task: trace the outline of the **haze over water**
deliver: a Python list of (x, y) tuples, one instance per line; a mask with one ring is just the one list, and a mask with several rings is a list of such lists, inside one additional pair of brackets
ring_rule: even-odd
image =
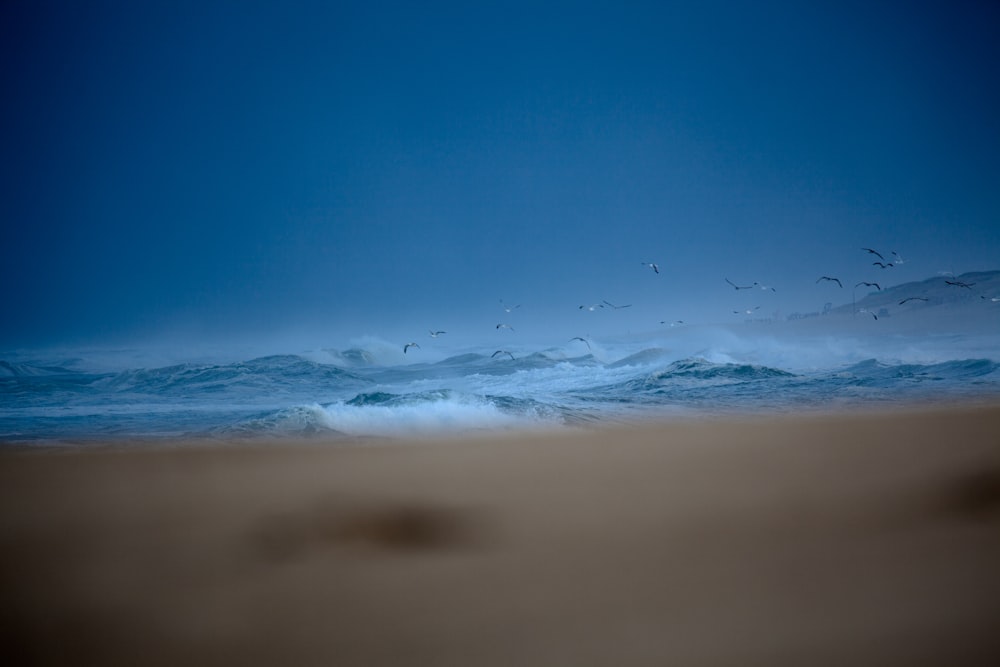
[(782, 320), (758, 318), (735, 324), (681, 324), (639, 334), (573, 338), (544, 346), (518, 341), (514, 330), (499, 349), (485, 340), (475, 345), (445, 343), (446, 332), (401, 345), (368, 336), (345, 348), (329, 347), (226, 361), (206, 359), (161, 365), (154, 362), (163, 349), (75, 350), (77, 357), (17, 357), (0, 363), (0, 442), (53, 445), (198, 439), (242, 441), (289, 437), (356, 442), (358, 438), (452, 435), (522, 429), (560, 429), (664, 419), (779, 414), (996, 401), (1000, 394), (1000, 303), (971, 290), (1000, 288), (999, 272), (964, 274), (961, 287), (938, 277), (876, 292), (852, 304)]

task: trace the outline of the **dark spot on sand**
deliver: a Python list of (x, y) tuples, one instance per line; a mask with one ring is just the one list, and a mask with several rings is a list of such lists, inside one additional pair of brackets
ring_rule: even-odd
[(339, 523), (332, 535), (339, 541), (361, 543), (389, 550), (413, 550), (451, 548), (468, 543), (472, 531), (466, 517), (455, 511), (416, 505), (399, 505), (372, 509), (356, 512)]
[(977, 518), (986, 518), (1000, 512), (1000, 468), (992, 468), (972, 472), (965, 475), (951, 485), (946, 494), (946, 509), (951, 513)]
[(485, 519), (472, 511), (417, 504), (398, 503), (380, 506), (313, 508), (302, 514), (268, 518), (255, 533), (254, 545), (270, 560), (285, 560), (315, 549), (333, 546), (355, 546), (392, 552), (417, 552), (459, 549), (481, 544)]

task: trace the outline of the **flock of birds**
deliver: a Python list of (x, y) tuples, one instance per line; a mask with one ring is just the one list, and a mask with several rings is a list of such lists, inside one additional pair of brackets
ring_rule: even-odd
[[(887, 263), (884, 256), (876, 250), (871, 248), (863, 247), (861, 249), (869, 254), (877, 256), (881, 261), (872, 262), (872, 266), (877, 266), (881, 269), (888, 269), (904, 263), (902, 257), (895, 251), (891, 252), (895, 259)], [(843, 284), (839, 278), (827, 276), (819, 276), (816, 283), (826, 281), (835, 282), (839, 287), (843, 288)], [(855, 284), (855, 288), (861, 286), (875, 287), (879, 292), (883, 288), (876, 282), (861, 281)]]
[[(888, 259), (878, 250), (862, 246), (861, 250), (878, 258), (870, 264), (884, 271), (906, 263), (897, 251), (891, 251), (892, 259)], [(724, 281), (737, 292), (758, 289), (765, 291), (778, 292), (775, 288), (755, 281), (749, 284), (737, 284), (725, 276)], [(630, 308), (632, 304), (617, 305), (605, 300), (599, 303), (580, 305), (577, 309), (592, 312), (605, 308), (616, 310)], [(844, 283), (839, 277), (823, 275), (816, 279), (816, 284), (830, 282), (843, 289)], [(854, 284), (855, 289), (862, 286), (882, 291), (882, 285), (875, 281), (860, 281)], [(976, 284), (955, 280), (944, 279), (947, 285), (961, 288), (970, 289)], [(758, 305), (747, 308), (732, 310), (732, 314), (745, 315), (752, 315), (762, 307)], [(928, 302), (929, 298), (920, 296), (911, 296), (898, 301), (899, 306), (914, 301)], [(503, 311), (509, 314), (520, 308), (521, 304), (513, 305), (506, 304), (501, 298), (500, 303)], [(656, 274), (660, 274), (659, 265), (654, 262), (641, 262), (640, 265), (647, 267)], [(509, 350), (499, 349), (490, 357), (508, 356), (513, 360), (514, 356)], [(685, 325), (684, 320), (663, 321), (659, 323), (673, 327)], [(514, 327), (502, 322), (496, 325), (496, 329), (514, 332)], [(408, 342), (403, 347), (404, 355), (411, 348), (421, 349), (417, 342)], [(448, 332), (437, 330), (429, 330), (430, 337), (435, 338)], [(590, 349), (590, 344), (585, 338), (577, 336), (567, 342), (581, 341)], [(879, 319), (876, 313), (862, 309), (857, 312), (870, 314), (875, 320)], [(985, 300), (1000, 302), (1000, 297), (980, 297)]]

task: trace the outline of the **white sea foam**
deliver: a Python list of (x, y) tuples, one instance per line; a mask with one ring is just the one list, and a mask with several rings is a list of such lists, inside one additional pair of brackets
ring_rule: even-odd
[(396, 437), (477, 431), (490, 431), (533, 426), (555, 426), (560, 422), (553, 416), (546, 417), (536, 411), (518, 412), (508, 412), (500, 409), (492, 401), (470, 396), (462, 395), (444, 397), (436, 400), (389, 406), (379, 405), (354, 405), (339, 403), (323, 406), (316, 405), (311, 408), (317, 421), (325, 428), (351, 436), (375, 436)]

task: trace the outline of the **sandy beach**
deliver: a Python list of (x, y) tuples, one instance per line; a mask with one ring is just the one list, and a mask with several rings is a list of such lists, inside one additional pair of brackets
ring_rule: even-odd
[(582, 432), (358, 444), (284, 443), (0, 452), (0, 636), (10, 664), (135, 665), (221, 664), (258, 665), (1000, 665), (1000, 406), (913, 410), (886, 413), (681, 422)]

